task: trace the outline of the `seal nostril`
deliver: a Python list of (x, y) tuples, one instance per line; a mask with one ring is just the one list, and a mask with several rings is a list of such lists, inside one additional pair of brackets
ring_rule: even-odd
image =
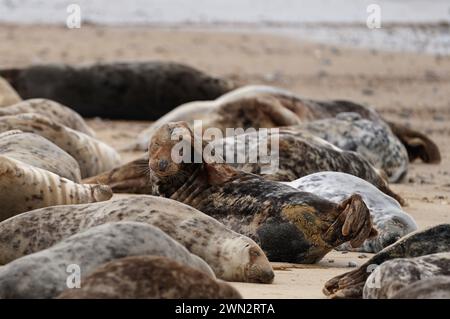
[(159, 163), (159, 170), (163, 171), (167, 168), (168, 164), (168, 161), (166, 160), (160, 160)]

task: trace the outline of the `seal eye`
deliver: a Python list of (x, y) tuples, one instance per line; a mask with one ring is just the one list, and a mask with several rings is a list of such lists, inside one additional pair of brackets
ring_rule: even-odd
[(163, 171), (166, 170), (166, 169), (168, 165), (168, 161), (166, 160), (160, 160), (159, 163), (159, 170)]

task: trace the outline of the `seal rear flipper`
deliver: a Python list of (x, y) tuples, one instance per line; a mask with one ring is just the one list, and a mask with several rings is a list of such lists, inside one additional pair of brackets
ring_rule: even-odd
[(423, 134), (417, 131), (410, 129), (403, 125), (387, 121), (386, 121), (389, 125), (394, 134), (396, 135), (405, 146), (407, 150), (410, 161), (414, 161), (417, 158), (419, 158), (426, 163), (441, 163), (441, 157), (439, 149), (437, 145), (430, 139)]
[(82, 183), (89, 184), (98, 184), (109, 185), (115, 193), (151, 194), (151, 187), (149, 178), (148, 157), (143, 157), (111, 170), (95, 176), (84, 179)]
[(361, 267), (357, 269), (343, 274), (335, 277), (327, 281), (323, 287), (322, 292), (327, 296), (334, 299), (361, 299), (362, 295), (363, 288), (366, 280), (371, 273), (364, 273)]
[(355, 248), (362, 245), (366, 239), (374, 236), (378, 233), (373, 227), (372, 219), (369, 210), (359, 194), (354, 194), (337, 206), (338, 214), (336, 219), (333, 223), (327, 230), (324, 235), (324, 239), (335, 247), (345, 242), (350, 241), (350, 245)]

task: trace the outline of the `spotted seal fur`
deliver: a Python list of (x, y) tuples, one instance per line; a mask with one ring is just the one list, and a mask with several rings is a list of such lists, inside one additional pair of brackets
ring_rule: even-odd
[(238, 299), (242, 298), (239, 292), (229, 284), (213, 279), (202, 272), (178, 263), (165, 257), (149, 256), (134, 256), (114, 260), (99, 267), (83, 280), (83, 286), (79, 289), (67, 289), (56, 298), (63, 299)]
[(141, 133), (138, 137), (135, 148), (145, 150), (153, 134), (161, 125), (176, 121), (187, 121), (192, 125), (195, 120), (202, 120), (204, 129), (211, 127), (217, 128), (225, 132), (225, 128), (267, 128), (293, 125), (325, 118), (332, 118), (340, 113), (347, 112), (357, 113), (363, 118), (384, 126), (387, 131), (392, 127), (394, 134), (404, 143), (411, 161), (420, 156), (425, 162), (436, 163), (441, 159), (437, 145), (423, 134), (397, 123), (387, 122), (377, 113), (373, 107), (363, 105), (348, 101), (338, 100), (325, 101), (309, 99), (279, 88), (266, 86), (245, 86), (227, 93), (213, 101), (194, 102), (181, 105), (161, 118)]
[(382, 264), (371, 273), (366, 282), (363, 291), (363, 299), (384, 299), (391, 298), (401, 289), (411, 284), (420, 280), (436, 276), (450, 276), (450, 252), (444, 252), (412, 258), (400, 258), (387, 261)]
[(0, 108), (0, 116), (15, 115), (25, 113), (34, 113), (42, 115), (55, 122), (75, 130), (91, 136), (95, 136), (94, 131), (89, 127), (81, 116), (70, 108), (51, 100), (45, 99), (31, 99), (23, 101)]
[[(336, 204), (310, 193), (301, 192), (289, 186), (276, 182), (266, 180), (259, 176), (237, 170), (226, 164), (216, 162), (214, 158), (204, 156), (203, 147), (198, 148), (187, 123), (179, 122), (162, 126), (154, 135), (149, 147), (149, 158), (150, 176), (154, 193), (186, 203), (215, 218), (230, 228), (255, 240), (265, 252), (271, 261), (279, 261), (303, 263), (315, 263), (333, 248), (349, 240), (353, 248), (363, 244), (365, 239), (376, 234), (367, 208), (359, 195), (355, 194), (340, 203)], [(172, 160), (172, 150), (176, 143), (183, 143), (192, 153), (203, 154), (203, 159), (201, 163), (176, 162)], [(172, 134), (175, 129), (187, 135), (180, 142), (172, 140)]]
[(47, 64), (35, 65), (23, 68), (1, 69), (0, 74), (6, 78), (23, 98), (47, 98), (68, 105), (84, 117), (99, 117), (115, 119), (144, 120), (155, 120), (182, 103), (198, 100), (209, 100), (214, 99), (234, 88), (233, 84), (226, 80), (212, 76), (192, 67), (179, 63), (160, 61), (150, 61), (146, 62), (127, 62), (101, 63), (75, 66), (64, 64)]
[(335, 277), (327, 281), (323, 289), (324, 294), (333, 298), (362, 298), (364, 285), (374, 267), (394, 258), (412, 258), (442, 252), (450, 252), (450, 224), (441, 224), (421, 231), (417, 231), (407, 235), (395, 243), (385, 248), (371, 258), (365, 263), (358, 268), (354, 270)]
[(121, 222), (117, 223), (110, 223), (95, 227), (70, 237), (47, 249), (18, 259), (0, 268), (0, 298), (54, 298), (67, 288), (66, 283), (69, 275), (66, 268), (70, 265), (78, 265), (81, 272), (81, 285), (83, 285), (83, 276), (87, 276), (97, 268), (103, 264), (113, 260), (131, 256), (149, 255), (164, 256), (197, 269), (214, 278), (214, 274), (210, 268), (203, 260), (187, 251), (184, 247), (157, 228), (147, 224), (132, 222)]
[(346, 243), (336, 248), (339, 250), (348, 250), (375, 253), (395, 242), (402, 237), (412, 232), (417, 230), (417, 225), (414, 220), (410, 215), (403, 211), (399, 203), (394, 199), (381, 192), (371, 184), (355, 176), (338, 172), (318, 172), (285, 184), (296, 188), (301, 191), (312, 193), (336, 203), (340, 202), (353, 194), (359, 194), (369, 209), (373, 220), (374, 225), (378, 233), (376, 237), (366, 239), (363, 245), (357, 248), (352, 248)]
[(59, 124), (39, 114), (27, 113), (0, 117), (0, 132), (3, 132), (15, 129), (40, 135), (58, 146), (72, 156), (79, 163), (82, 178), (86, 177), (93, 176), (116, 167), (120, 164), (120, 156), (117, 151), (108, 145), (92, 137)]
[(0, 154), (19, 161), (48, 171), (77, 183), (81, 183), (81, 175), (79, 166), (76, 160), (57, 146), (39, 135), (16, 130), (14, 131), (8, 131), (0, 134)]
[(218, 278), (230, 281), (239, 281), (268, 283), (272, 282), (274, 275), (272, 268), (262, 250), (253, 240), (232, 231), (214, 219), (187, 205), (165, 198), (141, 195), (118, 199), (94, 204), (58, 206), (35, 210), (14, 217), (0, 223), (0, 263), (6, 263), (25, 255), (45, 249), (62, 240), (74, 234), (103, 223), (123, 221), (134, 221), (154, 225), (182, 244), (189, 250), (203, 259), (211, 266)]
[(331, 118), (306, 122), (290, 128), (292, 130), (304, 130), (327, 141), (343, 150), (354, 151), (360, 154), (367, 159), (372, 165), (386, 173), (390, 182), (399, 182), (407, 175), (409, 160), (407, 150), (397, 137), (384, 125), (367, 119), (363, 119), (358, 113), (339, 113), (335, 118)]
[(29, 210), (56, 205), (73, 204), (94, 202), (107, 200), (112, 197), (112, 192), (109, 186), (105, 185), (96, 185), (78, 184), (48, 171), (19, 161), (4, 155), (0, 155), (0, 199), (2, 203), (0, 206), (0, 221)]
[(437, 276), (424, 279), (422, 279), (405, 287), (401, 289), (390, 298), (393, 299), (450, 299), (450, 276)]

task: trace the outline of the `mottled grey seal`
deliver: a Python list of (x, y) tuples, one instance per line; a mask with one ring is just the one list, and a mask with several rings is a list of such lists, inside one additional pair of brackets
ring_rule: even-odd
[(59, 124), (39, 114), (27, 113), (0, 117), (0, 132), (17, 129), (26, 132), (34, 133), (42, 136), (55, 144), (72, 156), (79, 163), (82, 178), (86, 177), (93, 176), (116, 167), (120, 164), (120, 155), (110, 146), (90, 136)]
[(69, 265), (75, 265), (79, 267), (81, 278), (81, 287), (83, 284), (83, 278), (88, 275), (101, 265), (113, 260), (130, 256), (149, 255), (164, 256), (199, 270), (214, 278), (214, 274), (210, 268), (203, 260), (187, 251), (184, 247), (157, 228), (147, 224), (132, 222), (121, 222), (117, 223), (110, 223), (95, 227), (70, 237), (47, 249), (18, 259), (0, 268), (0, 298), (54, 298), (67, 288), (67, 282), (69, 275), (67, 271)]
[(155, 120), (178, 105), (189, 101), (214, 99), (233, 88), (232, 84), (225, 80), (208, 75), (192, 67), (177, 63), (160, 61), (145, 62), (108, 63), (77, 66), (58, 64), (37, 65), (21, 68), (0, 70), (0, 74), (7, 79), (23, 98), (48, 98), (70, 106), (84, 117), (93, 117), (97, 116), (107, 118), (143, 120)]
[(321, 172), (306, 176), (286, 184), (302, 191), (312, 193), (336, 203), (340, 202), (353, 194), (359, 194), (369, 209), (375, 227), (378, 233), (376, 237), (367, 239), (362, 246), (355, 248), (351, 247), (346, 243), (336, 248), (339, 250), (349, 250), (376, 253), (393, 243), (402, 237), (412, 232), (417, 230), (417, 225), (411, 216), (403, 211), (399, 203), (394, 199), (381, 192), (371, 184), (355, 176), (338, 172)]
[[(306, 132), (298, 131), (283, 128), (275, 132), (269, 131), (267, 135), (262, 136), (257, 132), (252, 132), (213, 141), (210, 146), (221, 151), (228, 164), (242, 171), (259, 175), (268, 180), (281, 181), (290, 181), (320, 171), (337, 171), (351, 174), (359, 177), (371, 183), (388, 195), (393, 197), (404, 205), (404, 201), (399, 195), (392, 191), (380, 173), (364, 158), (355, 152), (343, 151), (323, 140)], [(109, 171), (85, 180), (88, 183), (100, 183), (110, 185), (115, 192), (138, 193), (151, 193), (151, 184), (148, 178), (148, 169), (145, 168), (148, 157), (143, 157)], [(278, 165), (272, 166), (272, 162), (254, 161), (250, 160), (251, 154), (257, 154), (259, 149), (267, 146), (268, 153), (272, 152), (272, 138), (277, 139), (277, 157)], [(235, 156), (242, 156), (242, 161), (236, 161)]]
[(386, 173), (390, 182), (399, 182), (406, 176), (409, 162), (408, 154), (406, 148), (387, 126), (367, 119), (363, 119), (358, 113), (339, 113), (335, 118), (331, 118), (306, 122), (296, 126), (290, 127), (291, 130), (305, 130), (314, 135), (324, 139), (343, 150), (354, 151), (365, 157), (372, 165)]
[(83, 286), (79, 289), (68, 289), (58, 296), (59, 299), (238, 299), (242, 298), (239, 292), (229, 284), (213, 279), (202, 272), (164, 257), (150, 256), (134, 256), (114, 260), (99, 267), (83, 280)]
[[(215, 162), (213, 158), (207, 158), (203, 152), (203, 145), (197, 146), (187, 123), (179, 122), (162, 126), (153, 136), (149, 148), (149, 162), (151, 183), (154, 193), (186, 203), (215, 218), (230, 228), (255, 240), (265, 252), (270, 260), (301, 263), (315, 263), (332, 249), (349, 240), (353, 248), (363, 244), (365, 239), (375, 234), (369, 212), (360, 196), (355, 194), (338, 204), (334, 203), (310, 193), (301, 192), (294, 188), (277, 182), (266, 180), (259, 176), (240, 171), (226, 164)], [(193, 156), (197, 153), (202, 159), (201, 163), (175, 162), (172, 157), (172, 149), (178, 143), (183, 143)], [(172, 140), (172, 133), (175, 129), (184, 131), (188, 137), (179, 142)]]
[(450, 252), (450, 224), (443, 224), (420, 231), (417, 231), (406, 236), (395, 243), (387, 247), (378, 253), (358, 268), (354, 270), (335, 277), (327, 281), (323, 289), (324, 294), (333, 298), (362, 298), (363, 288), (365, 283), (371, 272), (374, 268), (388, 260), (396, 258), (412, 258), (442, 252)]
[(22, 162), (6, 156), (0, 155), (0, 200), (2, 204), (0, 206), (0, 221), (29, 210), (56, 205), (87, 203), (107, 200), (112, 197), (112, 192), (109, 186), (105, 185), (92, 185), (78, 184), (48, 171)]
[(68, 179), (77, 183), (81, 183), (81, 175), (79, 166), (76, 160), (57, 146), (46, 139), (36, 134), (15, 130), (0, 133), (0, 155), (2, 155), (51, 172)]
[(450, 276), (437, 276), (429, 278), (420, 280), (399, 290), (398, 292), (391, 297), (391, 299), (450, 299)]
[(42, 115), (57, 123), (91, 136), (95, 136), (94, 131), (89, 127), (81, 116), (73, 110), (59, 103), (46, 99), (29, 99), (21, 102), (9, 105), (9, 106), (0, 108), (0, 116), (15, 115), (25, 113), (34, 113)]
[(0, 77), (0, 107), (7, 106), (16, 103), (20, 102), (21, 100), (20, 96), (18, 94), (11, 86), (3, 77)]
[(401, 289), (408, 286), (413, 283), (428, 278), (438, 276), (450, 276), (450, 252), (444, 252), (412, 258), (399, 258), (387, 261), (375, 268), (367, 279), (363, 289), (363, 299), (384, 299), (391, 298)]
[(217, 277), (225, 280), (269, 283), (273, 281), (274, 274), (270, 264), (261, 248), (251, 239), (232, 231), (214, 219), (187, 205), (165, 198), (141, 195), (87, 205), (68, 205), (44, 208), (28, 212), (14, 217), (0, 223), (0, 263), (6, 263), (25, 255), (45, 249), (62, 240), (76, 233), (103, 223), (123, 221), (134, 221), (154, 225), (182, 244), (189, 250), (203, 259), (211, 266)]
[(193, 102), (178, 107), (154, 123), (139, 135), (135, 148), (145, 150), (155, 130), (163, 124), (176, 121), (187, 121), (192, 125), (195, 120), (202, 120), (204, 128), (214, 127), (223, 131), (227, 128), (267, 128), (294, 125), (315, 120), (335, 117), (338, 113), (349, 112), (359, 113), (362, 118), (367, 119), (385, 126), (388, 131), (390, 125), (395, 135), (404, 143), (411, 160), (420, 156), (425, 162), (440, 162), (440, 155), (438, 147), (428, 138), (419, 132), (409, 129), (402, 125), (384, 121), (374, 108), (347, 101), (337, 100), (324, 101), (305, 98), (289, 91), (269, 86), (245, 86), (227, 93), (213, 101)]

